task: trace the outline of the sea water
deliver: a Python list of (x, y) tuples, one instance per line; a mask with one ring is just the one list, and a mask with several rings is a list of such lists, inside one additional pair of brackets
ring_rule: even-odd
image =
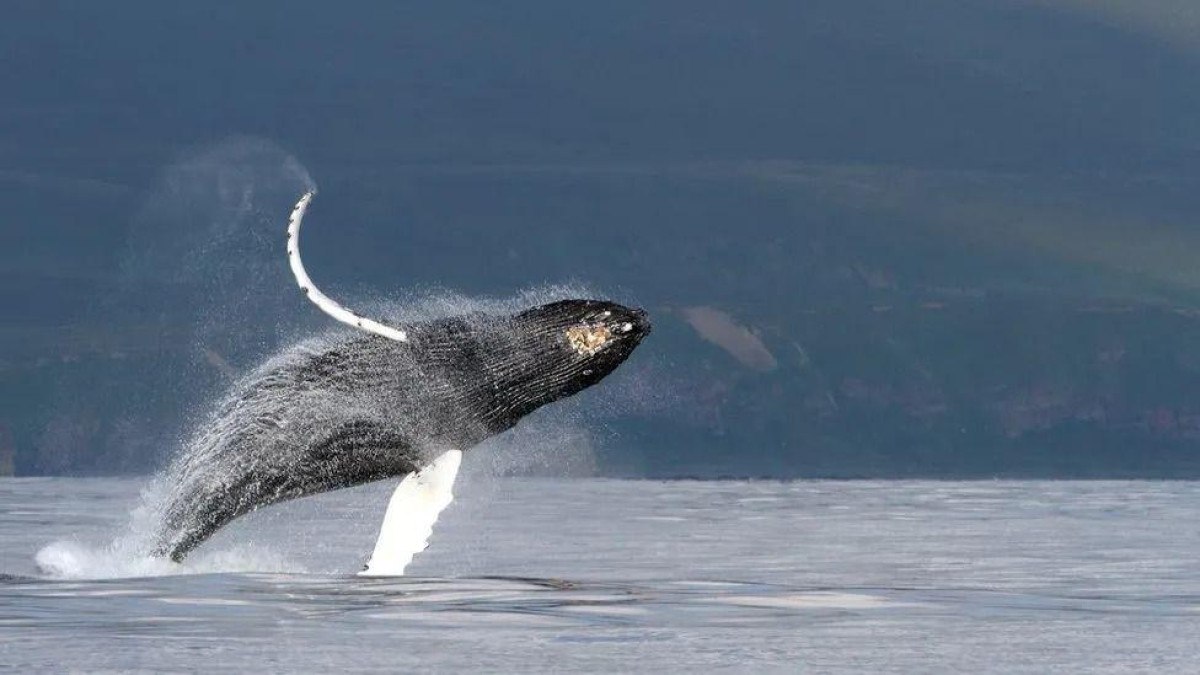
[[(372, 546), (393, 481), (266, 508), (226, 527), (182, 565), (141, 563), (108, 543), (123, 536), (144, 479), (0, 479), (0, 666), (17, 671), (262, 671), (703, 672), (722, 669), (744, 672), (1198, 672), (1200, 662), (1200, 484), (1184, 482), (665, 482), (588, 479), (476, 478), (461, 480), (426, 549), (400, 578), (356, 578)], [(45, 577), (35, 561), (48, 552), (71, 559), (70, 578)]]

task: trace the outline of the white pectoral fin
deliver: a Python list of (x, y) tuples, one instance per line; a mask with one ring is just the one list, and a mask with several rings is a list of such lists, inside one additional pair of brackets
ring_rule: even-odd
[(434, 525), (440, 514), (453, 500), (452, 488), (461, 463), (462, 451), (450, 449), (418, 472), (410, 474), (401, 481), (390, 498), (372, 555), (359, 576), (401, 576), (415, 555), (426, 549)]
[(317, 307), (330, 316), (340, 322), (395, 341), (406, 342), (408, 338), (405, 331), (359, 315), (345, 308), (327, 296), (317, 288), (305, 270), (300, 253), (300, 229), (306, 211), (315, 194), (315, 190), (309, 190), (300, 199), (295, 206), (289, 218), (287, 233), (287, 251), (290, 267), (301, 290)]

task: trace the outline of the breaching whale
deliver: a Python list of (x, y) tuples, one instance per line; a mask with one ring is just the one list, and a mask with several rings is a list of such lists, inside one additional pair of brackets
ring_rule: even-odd
[[(302, 291), (326, 313), (362, 332), (305, 343), (267, 361), (233, 386), (211, 417), (166, 472), (168, 498), (152, 552), (178, 562), (225, 524), (251, 511), (278, 502), (383, 479), (414, 474), (451, 451), (464, 451), (510, 428), (534, 410), (596, 384), (624, 362), (651, 329), (646, 312), (603, 300), (571, 299), (538, 306), (510, 315), (474, 313), (394, 327), (360, 316), (338, 305), (318, 290), (305, 271), (299, 255), (299, 227), (313, 194), (309, 191), (298, 202), (289, 221), (288, 250), (292, 270)], [(398, 493), (388, 510), (388, 520), (404, 501)]]

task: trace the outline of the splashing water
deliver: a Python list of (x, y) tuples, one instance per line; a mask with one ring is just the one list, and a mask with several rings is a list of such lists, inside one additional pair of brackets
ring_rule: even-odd
[(186, 574), (257, 572), (280, 572), (303, 573), (307, 572), (303, 565), (287, 559), (270, 550), (256, 547), (252, 544), (246, 544), (197, 556), (183, 565), (130, 550), (118, 542), (104, 548), (96, 548), (72, 541), (57, 541), (46, 546), (37, 553), (35, 560), (39, 570), (49, 577), (63, 579), (101, 579), (162, 576)]
[(307, 571), (303, 565), (253, 541), (244, 541), (202, 552), (180, 565), (164, 558), (147, 555), (148, 541), (161, 516), (162, 506), (169, 497), (169, 488), (161, 475), (153, 478), (142, 489), (137, 506), (130, 512), (128, 522), (107, 544), (85, 543), (74, 538), (55, 541), (41, 548), (34, 557), (39, 570), (49, 577), (61, 579), (100, 579), (243, 572), (282, 572), (303, 573)]

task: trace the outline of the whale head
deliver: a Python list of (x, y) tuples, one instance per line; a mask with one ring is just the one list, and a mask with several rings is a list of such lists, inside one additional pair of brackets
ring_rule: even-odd
[(518, 322), (529, 327), (531, 337), (538, 341), (546, 365), (552, 366), (552, 370), (564, 369), (581, 388), (594, 384), (608, 375), (627, 359), (651, 330), (649, 318), (644, 310), (626, 307), (612, 302), (595, 300), (565, 300), (533, 308), (517, 315)]
[(651, 330), (650, 321), (645, 311), (606, 301), (573, 299), (560, 301), (534, 307), (514, 315), (507, 323), (507, 353), (512, 356), (491, 368), (496, 374), (493, 383), (502, 407), (515, 419), (543, 405), (572, 395), (601, 381), (625, 361)]

